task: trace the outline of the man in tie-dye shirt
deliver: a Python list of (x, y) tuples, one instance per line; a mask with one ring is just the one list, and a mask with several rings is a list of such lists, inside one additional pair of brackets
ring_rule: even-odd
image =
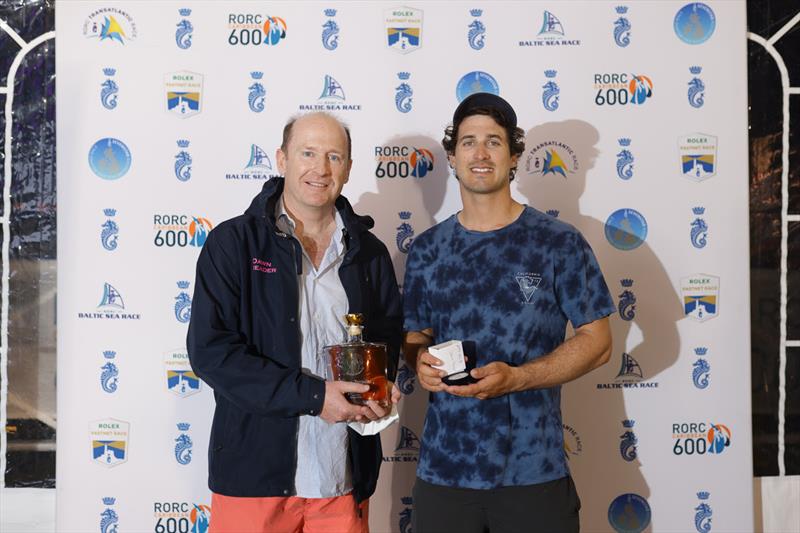
[[(510, 189), (519, 156), (524, 152), (524, 132), (518, 127), (514, 109), (499, 96), (479, 92), (466, 98), (455, 111), (452, 126), (446, 129), (443, 144), (459, 184), (464, 209), (418, 236), (409, 251), (404, 288), (408, 362), (416, 371), (421, 386), (431, 392), (413, 495), (415, 533), (450, 531), (465, 533), (528, 531), (578, 531), (580, 504), (564, 458), (559, 386), (607, 363), (612, 348), (608, 316), (616, 310), (591, 247), (574, 227), (513, 200)], [(446, 372), (432, 367), (443, 363), (427, 351), (428, 346), (451, 340), (471, 341), (475, 347), (476, 367), (471, 372), (473, 384), (449, 385), (441, 381)], [(576, 334), (565, 341), (566, 323), (570, 322)]]

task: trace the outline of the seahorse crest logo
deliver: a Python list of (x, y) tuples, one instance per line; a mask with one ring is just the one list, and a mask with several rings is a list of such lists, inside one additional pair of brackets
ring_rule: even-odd
[(482, 15), (482, 9), (471, 9), (470, 13), (475, 19), (468, 25), (468, 42), (471, 49), (476, 50), (480, 50), (484, 48), (485, 44), (485, 40), (486, 28), (482, 21), (478, 18)]
[(103, 503), (106, 507), (100, 515), (101, 520), (99, 525), (101, 533), (117, 533), (117, 529), (119, 521), (118, 513), (111, 507), (116, 503), (116, 498), (112, 497), (103, 497), (102, 499)]
[(191, 425), (187, 423), (178, 423), (177, 426), (181, 432), (175, 440), (174, 455), (177, 462), (181, 465), (188, 465), (192, 459), (192, 452), (193, 442), (187, 433)]
[(626, 181), (632, 178), (634, 174), (633, 167), (634, 169), (634, 157), (632, 153), (629, 149), (631, 142), (631, 138), (621, 138), (617, 140), (622, 150), (617, 155), (616, 171), (619, 178)]
[(250, 73), (253, 83), (248, 87), (249, 91), (248, 98), (248, 105), (250, 110), (256, 113), (264, 112), (265, 104), (266, 91), (261, 82), (263, 75), (263, 71), (254, 71)]
[(117, 107), (117, 100), (119, 91), (119, 87), (113, 78), (116, 74), (116, 69), (114, 68), (108, 67), (103, 69), (103, 72), (107, 78), (103, 82), (101, 85), (101, 91), (100, 96), (101, 104), (105, 109), (112, 110)]
[(687, 96), (690, 106), (694, 108), (701, 108), (704, 104), (705, 90), (706, 88), (704, 82), (698, 77), (702, 71), (702, 67), (698, 66), (693, 66), (688, 70), (695, 76), (688, 82), (688, 91)]
[(177, 282), (177, 285), (180, 290), (179, 294), (175, 298), (176, 302), (174, 308), (174, 312), (176, 320), (181, 323), (188, 323), (191, 315), (191, 305), (192, 301), (191, 298), (186, 290), (189, 287), (190, 283), (182, 280)]
[(325, 9), (324, 12), (328, 18), (322, 27), (323, 29), (321, 37), (323, 47), (327, 50), (335, 50), (339, 44), (338, 42), (340, 29), (334, 18), (337, 12), (337, 9)]
[(181, 8), (179, 11), (180, 16), (183, 17), (176, 25), (175, 41), (179, 49), (187, 49), (191, 47), (192, 43), (193, 25), (188, 18), (191, 14), (192, 10), (188, 8)]
[(544, 108), (548, 111), (554, 111), (558, 109), (559, 105), (559, 101), (560, 89), (554, 78), (556, 77), (558, 71), (551, 69), (543, 71), (547, 80), (543, 86), (542, 101)]
[(114, 361), (116, 356), (116, 352), (112, 350), (107, 350), (103, 352), (104, 359), (106, 360), (105, 364), (101, 367), (101, 372), (100, 381), (102, 390), (107, 393), (113, 393), (117, 391), (118, 387), (118, 381), (119, 371)]
[(711, 530), (711, 525), (713, 512), (710, 506), (707, 502), (710, 496), (710, 493), (706, 491), (697, 492), (697, 496), (700, 501), (698, 505), (694, 508), (695, 512), (694, 523), (695, 523), (695, 527), (698, 533), (709, 533)]
[(180, 139), (176, 141), (179, 151), (175, 156), (174, 170), (175, 176), (180, 182), (185, 182), (191, 179), (192, 171), (192, 165), (193, 161), (191, 156), (187, 149), (190, 145), (190, 141), (185, 139)]
[(108, 251), (114, 251), (118, 246), (119, 227), (116, 222), (112, 219), (117, 213), (116, 209), (110, 208), (102, 210), (108, 219), (101, 225), (101, 233), (100, 238), (102, 247)]
[(396, 109), (402, 113), (407, 113), (412, 110), (412, 100), (413, 90), (407, 82), (410, 77), (410, 72), (398, 72), (397, 75), (401, 83), (395, 89), (396, 93), (395, 98)]
[(636, 299), (635, 295), (631, 289), (635, 281), (629, 278), (625, 278), (619, 281), (624, 291), (619, 296), (618, 311), (619, 315), (622, 320), (629, 321), (635, 319)]
[(619, 16), (615, 22), (613, 32), (615, 44), (620, 47), (627, 47), (630, 43), (631, 23), (625, 16), (629, 8), (625, 6), (617, 6), (615, 9)]
[(620, 454), (623, 459), (628, 462), (634, 461), (637, 457), (637, 448), (638, 440), (633, 431), (635, 421), (631, 419), (622, 420), (622, 424), (625, 429), (624, 433), (620, 437)]

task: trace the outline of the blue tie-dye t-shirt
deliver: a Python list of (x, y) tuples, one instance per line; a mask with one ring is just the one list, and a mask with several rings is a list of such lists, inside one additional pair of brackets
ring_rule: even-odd
[[(433, 328), (435, 344), (452, 339), (475, 341), (478, 367), (497, 360), (519, 365), (551, 352), (564, 341), (567, 320), (577, 327), (609, 315), (616, 309), (591, 248), (576, 228), (527, 206), (517, 220), (503, 228), (485, 233), (465, 229), (454, 215), (418, 236), (409, 251), (404, 284), (405, 330), (415, 331)], [(542, 483), (563, 477), (568, 473), (564, 455), (559, 386), (513, 393), (486, 400), (459, 397), (444, 392), (432, 393), (426, 416), (417, 475), (429, 483), (454, 487), (482, 489)]]

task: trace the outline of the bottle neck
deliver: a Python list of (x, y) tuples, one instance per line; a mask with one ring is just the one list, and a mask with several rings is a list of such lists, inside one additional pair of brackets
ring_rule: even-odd
[(362, 334), (363, 330), (363, 326), (357, 325), (348, 325), (346, 330), (347, 342), (350, 343), (359, 343), (363, 342)]

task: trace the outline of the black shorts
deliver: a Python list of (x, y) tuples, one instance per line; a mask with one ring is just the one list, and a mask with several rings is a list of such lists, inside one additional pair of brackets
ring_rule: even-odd
[(484, 490), (454, 488), (431, 484), (417, 478), (413, 490), (413, 533), (531, 533), (535, 532), (550, 533), (571, 533), (580, 531), (579, 518), (580, 502), (571, 476), (552, 481), (533, 485), (504, 487)]

